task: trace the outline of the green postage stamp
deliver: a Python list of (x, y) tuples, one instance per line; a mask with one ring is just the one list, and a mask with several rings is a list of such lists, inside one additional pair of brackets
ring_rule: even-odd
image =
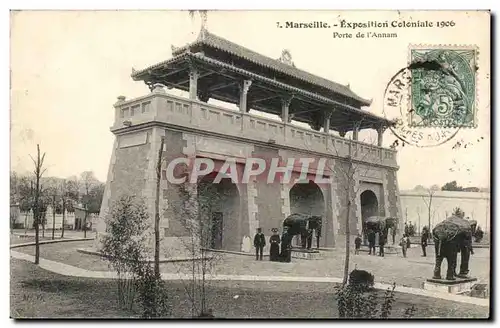
[(410, 127), (419, 128), (433, 127), (440, 128), (473, 128), (477, 126), (476, 82), (477, 62), (477, 48), (468, 46), (438, 46), (412, 47), (410, 49), (410, 64), (420, 63), (411, 69), (410, 108), (408, 120)]

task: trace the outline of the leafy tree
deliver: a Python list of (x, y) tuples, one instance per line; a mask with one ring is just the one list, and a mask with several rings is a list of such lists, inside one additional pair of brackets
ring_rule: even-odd
[(458, 185), (456, 181), (452, 181), (445, 184), (441, 187), (441, 190), (446, 191), (463, 191), (463, 187)]
[(427, 189), (425, 187), (421, 185), (418, 185), (414, 187), (413, 190), (418, 191), (422, 191)]
[(155, 274), (153, 269), (147, 260), (148, 256), (151, 252), (147, 242), (151, 236), (150, 231), (149, 216), (144, 201), (133, 196), (122, 196), (111, 205), (110, 216), (106, 221), (107, 234), (103, 236), (101, 252), (102, 256), (108, 260), (109, 264), (117, 273), (118, 277), (117, 282), (119, 301), (120, 305), (130, 310), (132, 309), (137, 295), (143, 318), (164, 317), (170, 314), (170, 308), (166, 286), (159, 276)]
[(88, 200), (88, 212), (91, 213), (99, 213), (104, 193), (105, 185), (105, 184), (100, 182), (96, 182), (96, 186), (95, 184), (90, 190)]

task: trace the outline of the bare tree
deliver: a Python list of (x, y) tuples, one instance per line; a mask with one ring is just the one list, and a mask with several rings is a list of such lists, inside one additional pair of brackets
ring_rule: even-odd
[(161, 171), (163, 159), (163, 151), (165, 139), (162, 135), (161, 139), (156, 170), (156, 179), (155, 202), (155, 214), (154, 233), (155, 239), (154, 262), (154, 272), (157, 277), (160, 277), (160, 270), (159, 266), (160, 258), (160, 212), (159, 208), (160, 198), (160, 193)]
[(59, 185), (59, 191), (61, 196), (62, 214), (61, 234), (60, 239), (64, 238), (65, 224), (66, 204), (67, 183), (65, 179), (62, 179)]
[(432, 186), (431, 188), (426, 189), (426, 195), (422, 195), (422, 198), (426, 206), (428, 215), (428, 226), (429, 232), (431, 229), (431, 218), (433, 217), (435, 210), (433, 212), (433, 204), (433, 198), (436, 191), (440, 189), (439, 188), (436, 184), (436, 186)]
[[(336, 161), (340, 162), (329, 169), (335, 173), (336, 178), (340, 180), (338, 185), (341, 186), (345, 199), (345, 233), (346, 237), (345, 244), (345, 258), (343, 278), (343, 285), (347, 284), (349, 273), (350, 251), (350, 228), (351, 214), (356, 212), (356, 199), (358, 196), (360, 185), (358, 180), (360, 175), (366, 175), (370, 170), (370, 166), (362, 164), (366, 159), (370, 152), (363, 151), (359, 144), (355, 141), (348, 142), (348, 152), (347, 156), (343, 156), (341, 150), (336, 147), (336, 143), (334, 141), (333, 146), (334, 154), (342, 159)], [(358, 130), (363, 121), (353, 122), (353, 130)], [(373, 140), (369, 140), (368, 142), (373, 142)]]
[(177, 189), (178, 201), (172, 201), (172, 207), (173, 213), (183, 226), (188, 237), (179, 239), (184, 247), (190, 252), (191, 261), (189, 270), (191, 278), (188, 284), (184, 284), (186, 293), (191, 303), (191, 313), (193, 317), (198, 317), (209, 316), (211, 311), (209, 307), (207, 288), (209, 283), (208, 276), (214, 272), (216, 265), (221, 258), (221, 253), (215, 253), (211, 251), (212, 247), (214, 223), (212, 220), (212, 214), (215, 210), (214, 205), (218, 203), (222, 200), (221, 195), (217, 190), (216, 184), (209, 182), (201, 182), (197, 184), (186, 183), (177, 185)]
[(34, 210), (35, 236), (35, 264), (38, 265), (39, 263), (40, 252), (39, 247), (39, 234), (40, 212), (40, 199), (42, 192), (42, 187), (40, 181), (42, 177), (46, 170), (43, 166), (44, 161), (45, 157), (45, 153), (40, 157), (40, 148), (38, 143), (37, 145), (37, 156), (36, 160), (30, 155), (35, 167), (34, 171), (35, 179), (34, 204)]

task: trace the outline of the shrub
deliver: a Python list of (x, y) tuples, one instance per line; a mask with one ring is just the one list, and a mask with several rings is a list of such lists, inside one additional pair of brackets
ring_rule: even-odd
[[(393, 305), (395, 301), (395, 283), (392, 288), (388, 288), (385, 292), (382, 301), (378, 296), (378, 292), (372, 288), (373, 286), (374, 276), (366, 271), (362, 270), (354, 270), (350, 273), (349, 280), (349, 284), (341, 286), (337, 288), (336, 295), (337, 305), (340, 318), (357, 318), (361, 319), (378, 318), (388, 318), (391, 314)], [(402, 315), (405, 318), (411, 318), (417, 309), (413, 306), (410, 308), (406, 309)]]
[(353, 286), (357, 286), (360, 289), (365, 291), (370, 289), (373, 287), (374, 283), (374, 276), (368, 272), (364, 270), (360, 270), (354, 269), (349, 275), (349, 285)]
[(150, 251), (147, 242), (149, 235), (149, 216), (144, 201), (133, 196), (121, 196), (111, 207), (110, 216), (106, 221), (108, 233), (103, 237), (101, 253), (117, 273), (118, 298), (119, 304), (128, 310), (132, 310), (135, 302), (139, 305), (142, 318), (167, 317), (170, 313), (166, 284), (162, 281), (160, 276), (156, 276), (152, 267), (146, 260)]
[(149, 263), (142, 262), (142, 265), (137, 268), (137, 274), (139, 278), (136, 280), (136, 284), (138, 293), (137, 298), (141, 308), (141, 316), (146, 319), (153, 318), (164, 318), (169, 316), (171, 312), (171, 308), (168, 296), (166, 283), (162, 280), (160, 276), (156, 276), (152, 267)]

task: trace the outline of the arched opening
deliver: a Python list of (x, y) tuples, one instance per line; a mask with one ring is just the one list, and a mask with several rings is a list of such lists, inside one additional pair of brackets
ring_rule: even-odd
[[(323, 234), (325, 230), (324, 228), (325, 224), (325, 203), (322, 191), (318, 185), (312, 181), (308, 181), (308, 183), (297, 183), (291, 188), (289, 193), (290, 205), (290, 214), (297, 213), (306, 214), (312, 216), (321, 216), (323, 220), (322, 221), (321, 234)], [(301, 244), (300, 237), (295, 237), (295, 245), (298, 246)], [(322, 244), (324, 244), (325, 238), (320, 238), (323, 240)]]
[(360, 198), (362, 218), (362, 224), (363, 238), (365, 245), (367, 242), (367, 238), (365, 228), (365, 222), (366, 218), (373, 216), (377, 216), (379, 214), (378, 209), (378, 201), (376, 196), (374, 192), (370, 190), (366, 190), (360, 194)]
[(235, 183), (232, 182), (230, 178), (223, 178), (217, 183), (213, 182), (218, 172), (214, 172), (201, 178), (198, 183), (197, 191), (200, 221), (202, 227), (200, 235), (200, 242), (203, 247), (214, 249), (239, 250), (240, 246), (240, 199), (238, 189)]

